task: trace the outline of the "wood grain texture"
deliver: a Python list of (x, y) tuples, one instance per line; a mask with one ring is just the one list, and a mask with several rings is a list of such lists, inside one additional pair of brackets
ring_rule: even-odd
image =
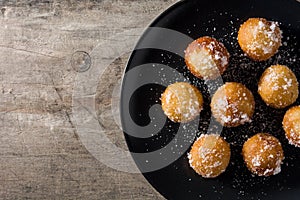
[[(141, 175), (120, 172), (107, 167), (92, 156), (81, 143), (77, 135), (72, 116), (72, 95), (76, 73), (70, 63), (70, 58), (76, 50), (91, 52), (98, 43), (109, 41), (111, 35), (137, 28), (142, 28), (149, 24), (154, 17), (176, 1), (172, 0), (92, 0), (78, 1), (72, 0), (32, 1), (1, 0), (0, 5), (0, 105), (0, 199), (130, 199), (163, 199), (146, 181)], [(126, 148), (121, 131), (111, 127), (116, 126), (105, 114), (111, 105), (112, 95), (111, 91), (120, 79), (128, 54), (126, 54), (114, 62), (105, 72), (109, 81), (103, 80), (98, 88), (97, 101), (99, 117), (108, 128), (114, 130), (107, 133), (109, 138), (118, 146)]]

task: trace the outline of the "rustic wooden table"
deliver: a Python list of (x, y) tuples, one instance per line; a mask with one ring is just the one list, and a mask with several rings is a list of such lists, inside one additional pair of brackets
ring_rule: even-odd
[[(112, 36), (133, 33), (136, 38), (141, 33), (136, 30), (147, 26), (153, 18), (172, 4), (177, 0), (101, 0), (97, 1), (91, 0), (78, 1), (74, 0), (65, 1), (61, 0), (40, 1), (32, 0), (6, 0), (0, 2), (0, 93), (0, 199), (132, 199), (163, 199), (140, 174), (132, 174), (115, 170), (102, 163), (92, 155), (83, 144), (78, 135), (72, 110), (72, 98), (74, 86), (78, 72), (91, 64), (95, 64), (95, 53), (91, 56), (91, 60), (86, 60), (83, 54), (73, 53), (77, 51), (93, 52), (99, 44), (116, 43)], [(126, 149), (122, 132), (111, 118), (111, 102), (118, 102), (118, 95), (112, 94), (120, 79), (129, 53), (125, 52), (105, 69), (97, 88), (96, 100), (97, 118), (107, 131), (107, 135), (113, 143), (122, 148)], [(108, 58), (98, 55), (98, 59), (113, 59)], [(85, 65), (81, 65), (77, 68), (81, 61), (85, 61)]]

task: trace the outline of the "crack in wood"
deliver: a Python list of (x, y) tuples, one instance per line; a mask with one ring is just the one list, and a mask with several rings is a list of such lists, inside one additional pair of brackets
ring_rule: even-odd
[(1, 48), (11, 49), (17, 51), (24, 52), (36, 55), (43, 56), (51, 58), (60, 59), (64, 59), (64, 57), (58, 57), (45, 54), (29, 50), (21, 49), (16, 48), (8, 46), (0, 45)]

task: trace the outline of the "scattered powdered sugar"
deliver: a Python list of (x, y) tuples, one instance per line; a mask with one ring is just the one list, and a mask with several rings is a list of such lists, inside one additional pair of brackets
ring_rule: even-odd
[(287, 111), (284, 117), (283, 123), (283, 127), (286, 133), (286, 137), (291, 145), (293, 145), (297, 147), (300, 147), (300, 106), (295, 106)]
[(227, 51), (224, 45), (220, 42), (211, 41), (207, 46), (211, 55), (214, 55), (214, 57), (213, 59), (217, 61), (220, 61), (221, 66), (224, 68), (228, 65), (229, 60), (229, 56), (224, 52), (228, 52)]
[(169, 92), (167, 93), (166, 94), (166, 104), (169, 104), (171, 99), (172, 94), (173, 93)]
[[(277, 32), (278, 22), (271, 22), (270, 26), (267, 22), (260, 20), (258, 23), (258, 25), (253, 27), (253, 40), (251, 43), (247, 44), (247, 47), (254, 55), (262, 49), (264, 54), (269, 54), (273, 52), (276, 45), (274, 44), (281, 42), (282, 34), (283, 33), (278, 34)], [(262, 41), (261, 38), (265, 38)]]
[(261, 164), (261, 160), (260, 156), (255, 156), (251, 161), (253, 166), (255, 167), (259, 167)]
[(195, 70), (199, 73), (205, 78), (210, 78), (208, 77), (214, 76), (219, 73), (218, 67), (217, 66), (214, 60), (209, 52), (202, 48), (200, 51), (196, 51), (196, 50), (192, 53), (190, 55), (190, 60), (189, 62), (194, 66), (194, 70)]
[[(232, 19), (225, 29), (221, 28), (215, 29), (211, 26), (206, 28), (207, 32), (203, 31), (208, 35), (214, 36), (224, 43), (229, 48), (232, 55), (229, 66), (222, 77), (224, 81), (233, 81), (240, 82), (247, 86), (254, 94), (257, 105), (256, 110), (251, 122), (237, 128), (223, 130), (222, 135), (227, 137), (225, 139), (235, 147), (231, 150), (235, 152), (231, 161), (231, 167), (228, 172), (230, 177), (227, 181), (232, 183), (232, 187), (237, 189), (240, 193), (242, 200), (246, 196), (252, 196), (247, 191), (249, 187), (257, 188), (260, 190), (262, 183), (273, 188), (274, 186), (269, 184), (271, 180), (264, 177), (257, 177), (250, 175), (243, 163), (239, 158), (240, 152), (239, 150), (249, 136), (260, 131), (268, 131), (277, 137), (282, 141), (284, 141), (284, 135), (281, 130), (281, 120), (284, 110), (275, 110), (270, 108), (264, 104), (256, 93), (257, 89), (257, 84), (258, 78), (268, 66), (279, 63), (285, 64), (295, 69), (300, 63), (298, 54), (299, 50), (298, 39), (284, 27), (283, 44), (276, 55), (267, 61), (262, 63), (258, 63), (248, 59), (240, 49), (236, 42), (237, 29), (242, 22), (233, 16)], [(288, 175), (282, 179), (282, 183), (277, 183), (280, 190), (286, 189), (285, 182), (289, 181), (289, 169), (297, 167), (293, 161), (298, 159), (293, 152), (298, 150), (287, 147), (286, 155), (290, 158), (288, 162), (285, 162), (286, 166), (283, 173)], [(189, 72), (182, 70), (182, 61), (179, 65), (173, 67), (180, 72), (203, 92), (207, 93), (206, 88), (201, 81), (193, 77)], [(201, 121), (199, 126), (198, 135), (201, 135), (207, 131), (209, 124), (209, 106), (206, 106), (201, 114)], [(163, 70), (159, 75), (165, 83), (173, 83), (176, 78), (168, 79), (164, 75)], [(192, 33), (196, 39), (199, 35), (200, 25), (196, 29), (190, 28), (188, 33)], [(173, 60), (169, 60), (165, 54), (163, 58), (163, 63), (172, 64)], [(272, 23), (270, 27), (269, 34), (274, 31), (276, 27), (276, 23)], [(278, 166), (273, 172), (274, 174), (279, 173), (281, 169), (280, 165), (276, 165)], [(209, 59), (216, 60), (220, 59), (220, 55), (216, 54)], [(290, 81), (288, 78), (285, 82), (284, 88), (289, 88)], [(193, 158), (188, 154), (189, 162), (192, 168)], [(241, 118), (249, 119), (249, 116), (241, 113)], [(209, 99), (208, 94), (204, 94), (206, 97), (204, 102), (208, 103)], [(298, 69), (296, 69), (296, 76), (299, 77), (300, 73)], [(174, 151), (180, 148), (180, 144), (178, 147), (174, 147)], [(211, 19), (206, 25), (214, 22)], [(261, 194), (267, 196), (268, 191)], [(268, 52), (268, 47), (263, 51)], [(276, 154), (270, 154), (270, 158)], [(171, 130), (170, 134), (177, 129)], [(287, 142), (283, 142), (285, 146), (287, 145)], [(193, 137), (188, 139), (193, 141)], [(268, 168), (264, 173), (268, 173)], [(224, 59), (223, 63), (228, 62)], [(276, 42), (276, 39), (270, 42)], [(300, 104), (298, 99), (297, 104)], [(189, 130), (188, 125), (186, 130)], [(222, 193), (222, 190), (217, 191)], [(216, 162), (216, 165), (220, 164)], [(205, 66), (209, 68), (210, 66)]]
[(226, 161), (230, 157), (224, 158), (225, 155), (230, 155), (228, 151), (225, 147), (226, 144), (220, 144), (220, 136), (216, 134), (202, 134), (197, 140), (194, 144), (190, 153), (188, 153), (188, 157), (190, 166), (198, 173), (202, 176), (206, 178), (211, 178), (217, 175), (215, 174), (218, 173), (222, 173), (226, 170), (221, 166), (228, 161)]
[(282, 160), (278, 159), (276, 163), (276, 167), (273, 172), (273, 175), (276, 175), (280, 173), (281, 172), (281, 168)]
[(266, 176), (279, 174), (281, 170), (281, 166), (283, 158), (283, 154), (282, 149), (280, 152), (279, 148), (281, 148), (281, 144), (280, 143), (277, 139), (272, 136), (268, 134), (257, 134), (252, 138), (248, 140), (245, 144), (247, 146), (244, 146), (246, 152), (247, 153), (243, 155), (246, 156), (246, 163), (248, 159), (251, 158), (250, 161), (251, 162), (250, 166), (248, 165), (252, 171), (253, 170), (258, 176)]
[(186, 62), (187, 62), (190, 69), (196, 76), (200, 76), (205, 79), (213, 79), (221, 75), (227, 67), (229, 60), (229, 54), (227, 50), (223, 44), (215, 39), (210, 37), (201, 37), (190, 44), (185, 51)]
[(282, 87), (284, 90), (288, 90), (291, 86), (292, 88), (293, 79), (284, 78), (284, 80), (286, 84), (282, 85)]
[[(247, 122), (251, 122), (251, 116), (254, 109), (254, 103), (251, 96), (251, 100), (248, 96), (253, 94), (247, 94), (247, 89), (242, 87), (238, 84), (234, 83), (227, 83), (220, 88), (218, 90), (214, 96), (211, 104), (212, 110), (213, 115), (218, 119), (220, 123), (227, 126), (228, 125), (243, 124)], [(227, 88), (232, 87), (229, 85), (236, 85), (237, 90), (235, 91), (226, 92)], [(248, 105), (246, 110), (244, 105)], [(231, 98), (235, 97), (235, 99)]]
[(266, 70), (263, 74), (259, 85), (258, 88), (259, 93), (261, 94), (266, 103), (274, 106), (278, 106), (279, 105), (284, 107), (291, 104), (295, 101), (298, 96), (298, 82), (294, 74), (287, 66), (279, 65), (274, 65), (266, 69)]
[(202, 96), (201, 95), (201, 93), (197, 94), (195, 88), (189, 84), (184, 82), (179, 82), (168, 86), (168, 87), (163, 94), (165, 101), (162, 101), (162, 106), (165, 113), (169, 118), (175, 121), (181, 121), (185, 122), (189, 121), (193, 119), (198, 115), (199, 115), (202, 109), (202, 101), (200, 106), (200, 104), (198, 95)]

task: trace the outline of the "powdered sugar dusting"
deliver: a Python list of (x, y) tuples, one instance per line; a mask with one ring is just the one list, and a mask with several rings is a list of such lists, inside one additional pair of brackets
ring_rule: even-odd
[(179, 82), (173, 84), (169, 86), (168, 87), (162, 95), (162, 107), (164, 111), (165, 114), (172, 120), (178, 122), (187, 122), (192, 120), (197, 116), (199, 115), (202, 110), (202, 106), (203, 102), (202, 98), (202, 94), (193, 86), (187, 83), (183, 82)]
[(291, 145), (293, 145), (297, 147), (300, 147), (300, 106), (297, 106), (290, 108), (286, 113), (283, 119), (283, 122), (282, 122), (286, 137)]
[[(268, 22), (260, 20), (258, 23), (258, 26), (254, 26), (253, 34), (254, 38), (252, 42), (247, 45), (247, 47), (252, 53), (256, 54), (262, 49), (264, 54), (269, 54), (273, 52), (274, 50), (274, 45), (279, 42), (281, 42), (282, 33), (278, 34), (276, 33), (276, 29), (278, 26), (278, 22), (269, 22), (272, 24), (270, 25), (266, 23)], [(262, 42), (261, 38), (265, 38)]]
[(229, 162), (230, 156), (230, 149), (228, 145), (219, 135), (215, 134), (202, 134), (197, 140), (194, 144), (190, 153), (188, 153), (188, 157), (190, 166), (198, 173), (202, 176), (206, 178), (213, 178), (224, 172)]
[(266, 70), (263, 74), (260, 80), (258, 87), (258, 91), (261, 96), (266, 103), (271, 106), (277, 108), (283, 108), (290, 105), (295, 102), (298, 97), (299, 92), (298, 87), (298, 82), (296, 77), (292, 71), (286, 66), (280, 65), (273, 65)]
[(188, 67), (195, 76), (199, 78), (208, 79), (214, 79), (220, 76), (224, 72), (228, 65), (229, 61), (229, 54), (227, 50), (223, 44), (215, 39), (207, 36), (199, 38), (188, 45), (187, 49), (185, 51), (185, 60)]
[(280, 142), (274, 137), (268, 134), (259, 133), (252, 137), (244, 144), (243, 151), (243, 155), (246, 163), (248, 167), (251, 171), (259, 176), (266, 176), (275, 175), (281, 172), (281, 166), (283, 158), (283, 151)]
[(233, 83), (227, 83), (217, 90), (214, 96), (213, 95), (211, 106), (213, 114), (216, 118), (222, 125), (229, 126), (237, 126), (243, 124), (247, 122), (251, 122), (251, 118), (254, 111), (254, 105), (255, 105), (254, 101), (253, 96), (249, 90), (244, 86), (240, 84), (232, 82)]
[[(229, 129), (225, 128), (222, 134), (228, 139), (225, 139), (235, 147), (231, 149), (235, 152), (231, 163), (231, 167), (226, 173), (230, 178), (226, 181), (231, 182), (231, 186), (237, 190), (239, 198), (254, 197), (248, 192), (248, 187), (257, 188), (259, 192), (262, 184), (271, 188), (278, 187), (278, 190), (286, 190), (285, 183), (290, 180), (289, 176), (293, 176), (288, 169), (295, 169), (298, 158), (292, 152), (299, 152), (295, 148), (287, 144), (279, 124), (281, 123), (284, 110), (275, 110), (267, 106), (260, 99), (256, 93), (257, 89), (257, 84), (258, 78), (268, 66), (279, 63), (285, 64), (289, 66), (294, 70), (296, 69), (295, 73), (299, 78), (299, 70), (296, 68), (300, 62), (298, 54), (299, 50), (298, 40), (294, 34), (293, 30), (289, 31), (289, 26), (284, 24), (281, 28), (284, 30), (283, 39), (283, 45), (275, 56), (263, 63), (259, 63), (252, 61), (246, 57), (243, 52), (239, 50), (239, 46), (236, 43), (236, 38), (238, 26), (242, 23), (238, 18), (232, 17), (231, 22), (226, 24), (226, 27), (221, 27), (212, 20), (208, 22), (202, 22), (196, 25), (197, 28), (189, 27), (189, 35), (193, 38), (198, 38), (200, 34), (209, 35), (217, 38), (227, 46), (232, 54), (229, 67), (222, 77), (224, 81), (233, 81), (240, 82), (247, 86), (253, 93), (257, 102), (256, 111), (251, 122), (237, 128)], [(289, 159), (285, 161), (283, 171), (283, 180), (273, 187), (272, 183), (273, 177), (257, 177), (248, 173), (246, 168), (239, 159), (240, 152), (240, 148), (248, 137), (255, 133), (261, 131), (270, 132), (284, 142), (285, 151), (287, 149)], [(177, 66), (172, 66), (177, 70), (183, 72), (184, 76), (200, 89), (206, 93), (206, 88), (201, 81), (192, 76), (189, 72), (183, 69), (182, 62)], [(201, 114), (201, 122), (199, 126), (199, 134), (206, 133), (209, 122), (209, 108), (205, 107), (204, 111)], [(162, 62), (172, 64), (174, 61), (169, 59), (165, 52)], [(160, 75), (168, 84), (170, 80), (166, 79), (163, 71)], [(268, 195), (268, 191), (265, 191), (260, 194), (264, 196)], [(208, 94), (205, 94), (206, 103), (209, 102)], [(217, 192), (221, 194), (223, 189), (217, 188)], [(279, 166), (273, 173), (282, 170)], [(287, 80), (286, 87), (289, 87), (289, 81)], [(193, 179), (198, 178), (188, 174)], [(275, 25), (271, 24), (271, 29)], [(215, 30), (214, 26), (219, 26)], [(206, 27), (202, 30), (201, 26)], [(207, 117), (204, 121), (203, 116)], [(216, 55), (214, 59), (219, 58)], [(271, 154), (270, 158), (275, 155)], [(264, 172), (268, 173), (268, 169)], [(176, 165), (176, 168), (181, 166)], [(175, 152), (177, 148), (174, 147)], [(175, 78), (171, 81), (174, 82)], [(188, 125), (187, 130), (189, 129)]]

